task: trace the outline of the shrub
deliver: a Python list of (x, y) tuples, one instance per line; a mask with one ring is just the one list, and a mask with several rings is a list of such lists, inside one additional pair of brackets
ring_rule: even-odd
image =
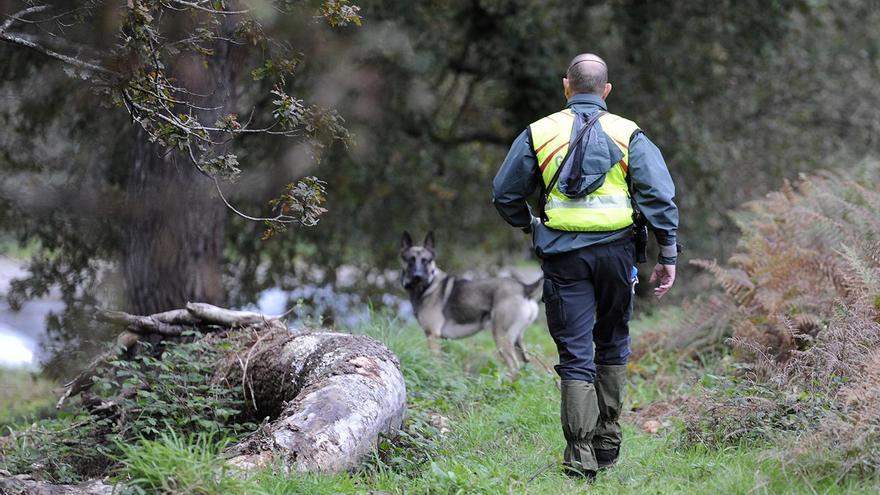
[[(707, 303), (697, 303), (697, 314), (721, 314), (729, 329), (728, 343), (741, 361), (734, 378), (709, 388), (688, 429), (690, 440), (713, 444), (763, 438), (778, 432), (796, 432), (797, 447), (790, 448), (786, 457), (799, 470), (819, 469), (823, 451), (840, 475), (858, 470), (874, 473), (880, 465), (880, 413), (876, 407), (880, 396), (880, 309), (877, 304), (880, 286), (880, 191), (877, 187), (878, 164), (870, 163), (846, 179), (831, 175), (808, 178), (795, 188), (786, 182), (783, 190), (751, 204), (736, 216), (743, 235), (727, 267), (710, 260), (696, 262), (713, 274), (725, 293), (713, 310)], [(713, 335), (703, 343), (717, 346), (722, 334), (706, 332), (719, 322), (718, 316), (684, 329), (674, 342), (699, 342), (700, 336)]]

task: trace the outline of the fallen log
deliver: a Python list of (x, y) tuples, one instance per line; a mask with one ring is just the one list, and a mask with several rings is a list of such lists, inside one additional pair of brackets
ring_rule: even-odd
[(131, 315), (119, 312), (101, 312), (99, 319), (126, 327), (117, 340), (120, 346), (96, 359), (66, 388), (59, 403), (88, 389), (94, 375), (100, 372), (124, 351), (132, 348), (139, 338), (152, 333), (168, 336), (169, 325), (201, 330), (207, 339), (224, 339), (234, 343), (230, 352), (216, 365), (215, 382), (242, 389), (250, 409), (246, 413), (250, 419), (262, 423), (259, 429), (225, 452), (229, 465), (245, 470), (279, 467), (286, 472), (335, 472), (355, 468), (368, 453), (374, 450), (380, 435), (394, 433), (401, 425), (405, 409), (406, 391), (398, 360), (388, 348), (370, 337), (331, 332), (293, 332), (278, 318), (250, 312), (233, 311), (201, 303), (189, 303), (186, 309), (146, 316)]
[(272, 342), (253, 355), (255, 365), (247, 379), (264, 385), (279, 384), (280, 388), (245, 386), (254, 402), (273, 419), (243, 441), (227, 449), (230, 465), (246, 470), (260, 469), (280, 465), (286, 471), (306, 472), (311, 471), (335, 472), (355, 468), (366, 455), (374, 449), (380, 434), (394, 432), (400, 427), (404, 414), (406, 395), (405, 387), (396, 357), (383, 345), (369, 337), (327, 332), (318, 332), (294, 336), (283, 342)]

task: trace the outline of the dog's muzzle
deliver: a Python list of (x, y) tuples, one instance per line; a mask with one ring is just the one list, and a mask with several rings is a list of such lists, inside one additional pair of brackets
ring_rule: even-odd
[(415, 274), (407, 274), (406, 272), (402, 272), (401, 277), (401, 282), (404, 289), (409, 290), (426, 289), (430, 282), (428, 275), (419, 273)]

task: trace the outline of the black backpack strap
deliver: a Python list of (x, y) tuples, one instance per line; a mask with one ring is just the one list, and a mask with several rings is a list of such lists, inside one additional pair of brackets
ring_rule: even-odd
[[(542, 222), (548, 222), (545, 209), (550, 193), (557, 183), (564, 165), (572, 153), (579, 145), (584, 136), (588, 134), (590, 130), (601, 117), (608, 112), (599, 110), (591, 116), (584, 127), (578, 133), (570, 144), (566, 153), (562, 161), (561, 161), (549, 183), (542, 188), (542, 193), (539, 202), (539, 212)], [(576, 118), (581, 116), (576, 114)], [(543, 180), (540, 182), (543, 184)]]

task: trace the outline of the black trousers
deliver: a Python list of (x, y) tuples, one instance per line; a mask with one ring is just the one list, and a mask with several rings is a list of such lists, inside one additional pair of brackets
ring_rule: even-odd
[(634, 246), (630, 237), (612, 243), (592, 246), (569, 252), (545, 257), (542, 264), (545, 279), (543, 296), (549, 331), (556, 344), (560, 362), (554, 368), (563, 380), (595, 381), (596, 365), (626, 365), (630, 351), (629, 322), (632, 312), (633, 295), (631, 277), (634, 256)]

